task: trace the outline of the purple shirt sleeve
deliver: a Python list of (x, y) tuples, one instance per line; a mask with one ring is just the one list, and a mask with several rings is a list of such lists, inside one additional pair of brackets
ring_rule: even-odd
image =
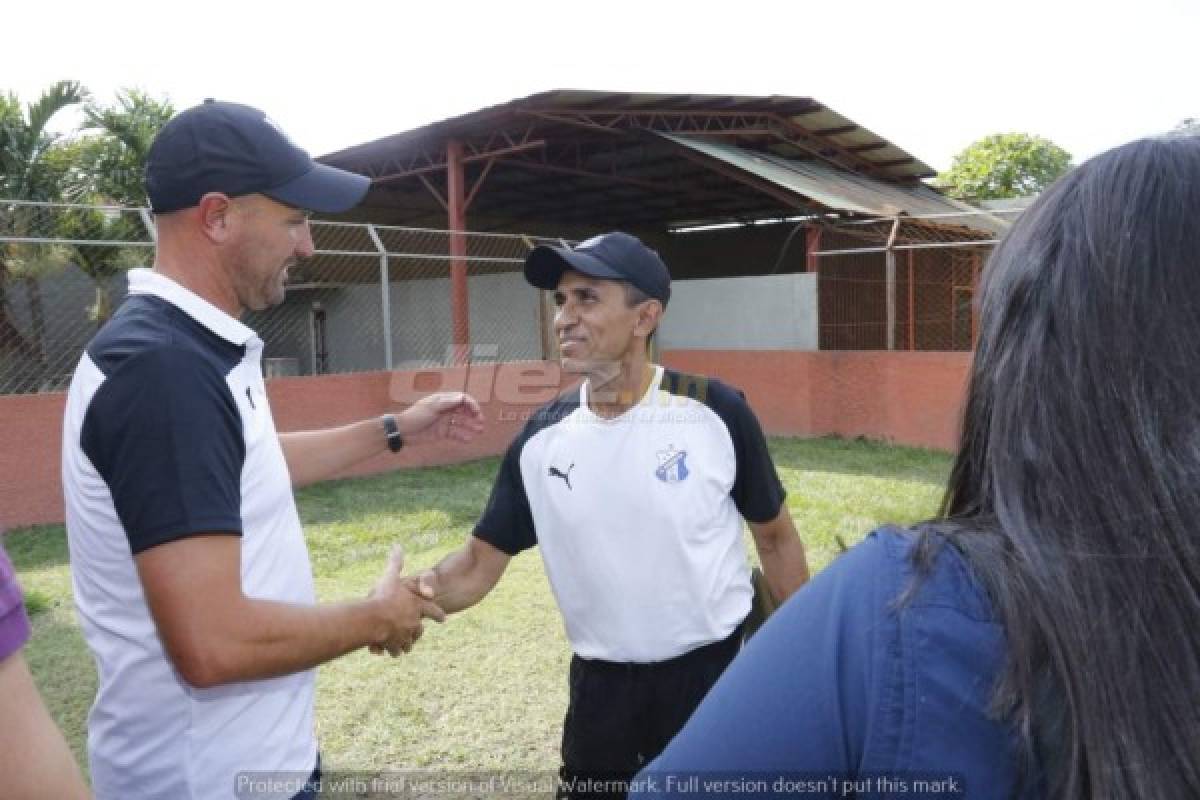
[(2, 547), (0, 547), (0, 661), (4, 660), (21, 648), (30, 636), (30, 626), (24, 605), (20, 588), (17, 583), (13, 568)]

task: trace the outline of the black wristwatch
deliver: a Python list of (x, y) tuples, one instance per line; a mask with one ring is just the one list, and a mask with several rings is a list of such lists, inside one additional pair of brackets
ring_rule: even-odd
[(384, 414), (381, 418), (386, 437), (389, 450), (394, 453), (400, 451), (403, 446), (403, 438), (400, 432), (394, 415), (390, 414)]

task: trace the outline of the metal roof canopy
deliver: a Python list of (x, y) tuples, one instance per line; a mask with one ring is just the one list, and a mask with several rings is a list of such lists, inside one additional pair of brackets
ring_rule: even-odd
[[(556, 90), (519, 99), (326, 155), (320, 161), (371, 176), (373, 184), (363, 209), (401, 225), (450, 218), (450, 229), (464, 229), (468, 209), (477, 229), (502, 229), (532, 220), (549, 225), (664, 229), (681, 223), (743, 221), (799, 213), (879, 215), (894, 206), (946, 210), (956, 207), (919, 180), (935, 174), (928, 166), (891, 143), (810, 98), (774, 96), (683, 95)], [(456, 171), (464, 185), (451, 187), (449, 179)], [(880, 200), (904, 197), (904, 204)]]
[(786, 159), (771, 152), (758, 152), (718, 142), (671, 134), (658, 134), (662, 137), (721, 163), (726, 164), (812, 200), (829, 209), (876, 217), (893, 216), (900, 214), (915, 215), (976, 210), (949, 198), (922, 183), (899, 185), (842, 169), (821, 161)]

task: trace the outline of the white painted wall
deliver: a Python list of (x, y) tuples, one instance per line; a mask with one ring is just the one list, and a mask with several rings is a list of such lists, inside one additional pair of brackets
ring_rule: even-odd
[(659, 332), (659, 349), (774, 350), (813, 351), (818, 349), (817, 287), (816, 273), (797, 273), (784, 275), (705, 279), (673, 282), (671, 300)]

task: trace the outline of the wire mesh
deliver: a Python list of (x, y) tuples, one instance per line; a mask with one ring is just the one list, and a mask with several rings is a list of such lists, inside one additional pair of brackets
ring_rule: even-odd
[[(865, 219), (821, 223), (817, 252), (819, 349), (826, 350), (887, 350), (970, 351), (974, 346), (977, 322), (975, 301), (980, 273), (992, 249), (1023, 209), (1019, 208), (911, 217)], [(889, 252), (893, 267), (890, 283), (888, 271)]]
[[(312, 221), (316, 255), (292, 270), (284, 303), (244, 319), (264, 339), (267, 376), (308, 375), (447, 365), (462, 355), (456, 344), (452, 273), (466, 277), (468, 319), (457, 321), (458, 338), (469, 343), (471, 361), (508, 361), (545, 358), (545, 309), (538, 293), (530, 292), (520, 273), (524, 257), (535, 244), (562, 242), (555, 238)], [(822, 221), (817, 252), (819, 344), (821, 350), (971, 350), (975, 338), (975, 289), (987, 254), (1021, 209), (912, 217)], [(126, 290), (126, 270), (153, 262), (152, 222), (145, 209), (0, 201), (0, 394), (62, 390), (88, 341), (113, 311)], [(893, 262), (893, 279), (888, 281), (888, 251)]]
[[(474, 361), (508, 361), (544, 358), (540, 293), (530, 291), (521, 274), (524, 257), (535, 244), (561, 241), (542, 237), (405, 228), (322, 221), (311, 222), (316, 254), (290, 271), (285, 302), (266, 310), (246, 314), (242, 319), (264, 339), (264, 368), (268, 377), (338, 373), (446, 365), (455, 360), (451, 273), (457, 269), (467, 277), (469, 358)], [(0, 201), (0, 394), (63, 390), (89, 340), (114, 311), (127, 290), (126, 270), (153, 262), (152, 221), (144, 209)]]
[(0, 202), (0, 394), (63, 389), (88, 339), (111, 313), (117, 296), (123, 292), (125, 270), (152, 262), (152, 241), (139, 210), (109, 207), (15, 203)]

